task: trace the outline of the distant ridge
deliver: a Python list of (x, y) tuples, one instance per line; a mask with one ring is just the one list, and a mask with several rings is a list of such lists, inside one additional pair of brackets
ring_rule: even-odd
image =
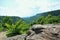
[(23, 18), (21, 18), (16, 16), (0, 16), (0, 22), (3, 21), (3, 18), (8, 17), (12, 18), (12, 19), (14, 23), (18, 20)]
[(25, 22), (26, 21), (28, 23), (30, 23), (37, 18), (43, 16), (48, 16), (46, 15), (50, 14), (54, 16), (59, 16), (60, 14), (60, 10), (53, 10), (55, 11), (44, 12), (45, 13), (40, 13), (34, 16), (30, 17), (23, 18)]

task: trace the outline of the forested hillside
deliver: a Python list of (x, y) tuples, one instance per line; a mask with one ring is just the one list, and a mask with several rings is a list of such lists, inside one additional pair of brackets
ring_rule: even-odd
[(30, 17), (22, 18), (28, 23), (30, 23), (35, 20), (42, 16), (48, 16), (46, 15), (51, 14), (53, 16), (59, 16), (60, 14), (60, 10), (55, 10), (53, 11), (41, 13), (38, 13), (37, 15)]
[(35, 24), (56, 24), (60, 23), (60, 10), (54, 10), (56, 11), (52, 11), (38, 14), (34, 16), (26, 18), (22, 18), (14, 16), (0, 16), (0, 33), (2, 31), (6, 31), (6, 34), (8, 37), (22, 34), (27, 34), (30, 27)]
[(12, 16), (14, 17), (8, 16), (0, 16), (0, 33), (2, 31), (6, 31), (6, 34), (8, 37), (17, 35), (22, 34), (26, 34), (30, 26), (31, 25), (27, 24), (24, 20), (23, 22), (23, 19), (19, 17), (16, 17)]
[(17, 20), (21, 19), (22, 19), (22, 18), (14, 16), (0, 16), (0, 23), (3, 23), (4, 20), (7, 21), (9, 20), (13, 22), (14, 24)]
[(46, 15), (48, 16), (42, 16), (32, 22), (32, 26), (34, 24), (56, 24), (60, 23), (60, 15), (58, 16), (54, 16), (50, 14)]

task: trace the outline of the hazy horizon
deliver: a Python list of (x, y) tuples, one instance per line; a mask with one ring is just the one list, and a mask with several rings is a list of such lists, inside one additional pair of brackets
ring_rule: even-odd
[(55, 10), (59, 10), (60, 8), (60, 0), (0, 0), (0, 15), (7, 16), (14, 16), (25, 17), (29, 17), (35, 15), (39, 13), (51, 11)]

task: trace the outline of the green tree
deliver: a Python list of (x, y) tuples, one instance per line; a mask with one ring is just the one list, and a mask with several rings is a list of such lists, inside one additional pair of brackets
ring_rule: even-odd
[(12, 24), (12, 22), (13, 22), (11, 17), (7, 16), (5, 18), (4, 16), (3, 22), (5, 23)]
[(3, 26), (6, 27), (5, 23), (12, 25), (13, 21), (11, 17), (7, 16), (3, 18)]
[(38, 24), (53, 24), (60, 23), (60, 16), (55, 16), (48, 14), (50, 15), (44, 16), (42, 16), (35, 20), (32, 24), (35, 24), (33, 23)]
[(0, 32), (4, 30), (4, 29), (1, 23), (0, 24)]

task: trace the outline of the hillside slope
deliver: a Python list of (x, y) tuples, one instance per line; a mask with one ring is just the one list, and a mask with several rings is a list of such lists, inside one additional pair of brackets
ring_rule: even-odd
[(16, 21), (22, 19), (22, 18), (15, 16), (0, 16), (0, 24), (2, 22), (3, 24), (3, 20), (6, 19), (7, 20), (12, 19), (13, 23), (16, 23)]
[(45, 13), (40, 13), (34, 16), (30, 17), (23, 18), (25, 22), (26, 21), (28, 23), (30, 23), (38, 18), (42, 16), (48, 16), (46, 15), (50, 14), (54, 16), (59, 16), (60, 14), (60, 10), (53, 10), (55, 11), (44, 12)]

